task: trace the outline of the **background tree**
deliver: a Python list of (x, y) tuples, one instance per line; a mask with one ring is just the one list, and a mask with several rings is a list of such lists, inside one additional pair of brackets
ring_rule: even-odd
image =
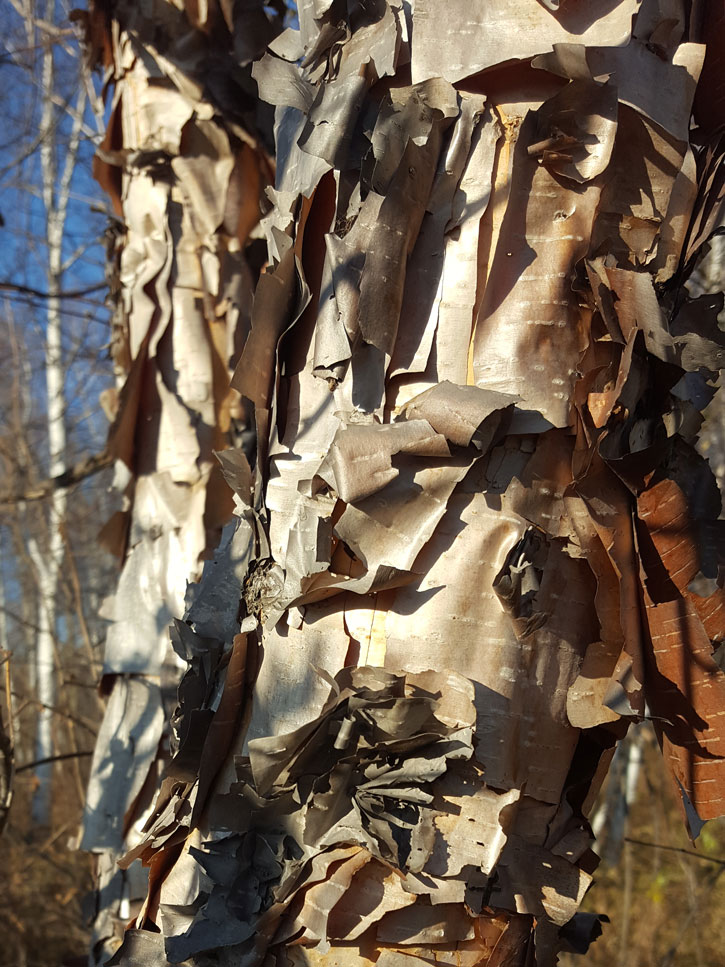
[(3, 686), (11, 682), (11, 696), (3, 688), (2, 705), (6, 725), (12, 721), (15, 746), (15, 796), (0, 846), (0, 863), (5, 873), (3, 908), (0, 917), (3, 957), (14, 964), (57, 963), (74, 947), (81, 950), (85, 933), (80, 910), (82, 894), (91, 886), (87, 859), (69, 852), (66, 844), (79, 818), (99, 712), (95, 686), (100, 667), (103, 622), (96, 616), (101, 599), (112, 587), (114, 567), (94, 541), (99, 525), (112, 511), (103, 472), (101, 455), (109, 425), (97, 399), (113, 378), (108, 355), (108, 314), (103, 303), (105, 202), (91, 175), (91, 161), (104, 121), (82, 63), (74, 28), (63, 3), (0, 3), (0, 102), (4, 116), (0, 150), (0, 425), (0, 645), (4, 652)]
[[(53, 715), (69, 696), (57, 692), (62, 651), (77, 632), (89, 678), (93, 677), (94, 656), (87, 612), (97, 609), (97, 596), (108, 568), (99, 565), (95, 549), (80, 549), (72, 536), (89, 505), (98, 504), (97, 493), (87, 487), (69, 506), (67, 486), (87, 475), (76, 468), (77, 459), (102, 446), (103, 418), (98, 419), (97, 394), (110, 374), (101, 357), (106, 316), (99, 290), (103, 288), (102, 214), (91, 210), (95, 194), (87, 195), (96, 128), (89, 104), (89, 93), (70, 22), (58, 27), (56, 4), (17, 3), (3, 7), (4, 73), (14, 97), (4, 97), (7, 137), (1, 151), (4, 218), (1, 283), (3, 291), (2, 328), (4, 380), (2, 457), (4, 476), (2, 489), (4, 646), (17, 646), (18, 636), (26, 639), (15, 660), (31, 664), (32, 712), (37, 721), (34, 756), (38, 762), (32, 818), (40, 827), (50, 824), (51, 762), (66, 728)], [(94, 555), (93, 577), (85, 571)], [(23, 720), (21, 734), (30, 734)]]

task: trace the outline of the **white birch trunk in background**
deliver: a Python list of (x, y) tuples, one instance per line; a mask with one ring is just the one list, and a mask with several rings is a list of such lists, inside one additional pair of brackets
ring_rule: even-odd
[[(40, 93), (42, 100), (40, 159), (43, 183), (42, 198), (45, 214), (47, 257), (47, 291), (45, 369), (48, 447), (48, 467), (50, 478), (60, 476), (66, 469), (66, 406), (62, 308), (58, 294), (62, 289), (63, 270), (63, 246), (72, 176), (76, 165), (86, 96), (85, 88), (80, 89), (75, 100), (70, 137), (59, 168), (57, 127), (60, 109), (53, 104), (56, 95), (54, 46), (46, 41), (43, 57)], [(33, 537), (28, 541), (28, 547), (35, 571), (38, 590), (38, 610), (35, 660), (37, 697), (39, 705), (35, 754), (37, 760), (49, 759), (53, 754), (53, 709), (56, 693), (56, 602), (65, 545), (62, 529), (66, 517), (67, 494), (64, 488), (56, 488), (49, 499), (47, 545), (41, 546)], [(50, 820), (53, 763), (43, 763), (36, 768), (37, 788), (33, 798), (32, 815), (35, 823), (46, 826)], [(46, 23), (52, 23), (55, 12), (54, 0), (47, 0), (42, 16)], [(29, 14), (26, 31), (29, 37), (41, 39), (42, 34)]]
[(619, 861), (627, 832), (630, 811), (636, 800), (640, 776), (644, 762), (644, 754), (648, 733), (641, 724), (618, 746), (610, 768), (606, 790), (603, 800), (591, 817), (592, 832), (596, 842), (595, 849), (605, 863), (613, 865)]

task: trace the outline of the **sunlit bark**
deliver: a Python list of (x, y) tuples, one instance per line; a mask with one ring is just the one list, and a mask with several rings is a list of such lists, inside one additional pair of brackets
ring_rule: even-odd
[(169, 643), (169, 624), (184, 612), (188, 583), (197, 579), (232, 512), (232, 494), (224, 482), (214, 453), (240, 441), (249, 427), (237, 393), (229, 389), (230, 372), (248, 330), (253, 274), (243, 251), (260, 214), (260, 199), (270, 166), (253, 130), (255, 105), (248, 79), (227, 77), (228, 90), (213, 90), (206, 79), (215, 66), (232, 68), (230, 31), (216, 18), (197, 10), (191, 20), (173, 3), (118, 3), (93, 5), (86, 24), (91, 56), (104, 69), (112, 115), (96, 163), (96, 177), (109, 192), (117, 218), (109, 245), (109, 276), (114, 307), (112, 351), (117, 375), (117, 392), (108, 394), (104, 404), (113, 421), (108, 447), (116, 462), (116, 485), (125, 497), (123, 507), (104, 528), (100, 539), (122, 562), (117, 591), (101, 612), (109, 621), (101, 686), (109, 699), (94, 755), (80, 845), (98, 856), (92, 948), (94, 957), (105, 960), (146, 893), (146, 875), (140, 868), (127, 874), (116, 866), (118, 856), (136, 844), (169, 749), (165, 721), (172, 711), (181, 663)]
[(690, 300), (683, 283), (720, 214), (719, 120), (693, 104), (708, 37), (697, 5), (661, 0), (579, 3), (515, 0), (340, 3), (309, 0), (299, 6), (299, 29), (282, 33), (252, 68), (263, 101), (275, 105), (277, 180), (265, 229), (270, 262), (256, 289), (251, 330), (231, 384), (253, 404), (258, 447), (250, 465), (241, 449), (222, 458), (239, 507), (235, 535), (174, 632), (178, 651), (189, 663), (173, 721), (177, 748), (143, 836), (121, 865), (150, 864), (149, 894), (117, 962), (390, 967), (554, 964), (561, 948), (584, 950), (599, 928), (597, 917), (576, 914), (596, 864), (588, 815), (618, 740), (649, 706), (691, 830), (722, 812), (725, 783), (720, 748), (725, 685), (718, 648), (724, 634), (719, 494), (693, 444), (724, 353), (716, 318), (722, 300)]

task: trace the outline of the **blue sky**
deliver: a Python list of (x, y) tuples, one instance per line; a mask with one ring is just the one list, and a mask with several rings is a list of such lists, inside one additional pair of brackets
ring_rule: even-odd
[[(47, 255), (40, 155), (38, 148), (43, 95), (40, 87), (44, 34), (39, 32), (36, 44), (28, 44), (22, 21), (7, 0), (0, 0), (0, 106), (5, 120), (0, 135), (0, 213), (5, 224), (0, 228), (0, 281), (47, 291)], [(100, 292), (64, 301), (65, 357), (67, 368), (68, 423), (73, 437), (72, 448), (81, 450), (101, 445), (107, 427), (97, 405), (98, 394), (111, 380), (111, 369), (106, 348), (109, 340), (108, 313), (103, 303), (104, 293)], [(103, 236), (107, 223), (107, 200), (92, 177), (91, 166), (95, 145), (88, 133), (81, 138), (78, 163), (74, 169), (63, 250), (64, 259), (75, 259), (63, 276), (62, 289), (75, 290), (104, 282), (105, 255)], [(53, 130), (47, 143), (54, 143), (58, 167), (62, 170), (72, 121), (61, 105), (65, 99), (74, 100), (78, 81), (78, 45), (61, 5), (57, 4), (57, 24), (68, 33), (52, 46), (56, 70), (55, 97), (62, 103), (54, 106)], [(42, 358), (45, 324), (45, 300), (25, 293), (0, 291), (0, 320), (6, 323), (10, 311), (30, 353), (33, 376), (32, 396), (39, 411), (44, 411)], [(85, 122), (95, 132), (97, 126), (91, 110), (86, 107)]]

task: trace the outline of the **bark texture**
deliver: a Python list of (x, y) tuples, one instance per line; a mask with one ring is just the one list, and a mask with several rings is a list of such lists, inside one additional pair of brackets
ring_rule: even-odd
[(554, 964), (560, 948), (585, 950), (599, 920), (576, 913), (596, 864), (587, 816), (619, 737), (649, 708), (691, 829), (724, 811), (722, 528), (718, 487), (693, 445), (724, 354), (719, 297), (690, 298), (683, 283), (721, 212), (721, 102), (699, 96), (698, 78), (723, 66), (706, 19), (721, 8), (676, 0), (485, 0), (304, 1), (298, 27), (281, 33), (252, 67), (262, 100), (275, 106), (277, 177), (264, 227), (270, 261), (256, 288), (250, 332), (232, 384), (254, 407), (257, 448), (251, 464), (240, 449), (221, 456), (239, 508), (236, 528), (175, 631), (176, 649), (189, 663), (174, 719), (177, 750), (142, 839), (122, 863), (141, 858), (151, 868), (147, 903), (113, 962), (386, 967)]
[(105, 96), (112, 101), (107, 134), (97, 156), (95, 174), (109, 192), (118, 219), (109, 235), (109, 276), (114, 308), (112, 350), (119, 387), (102, 401), (112, 421), (108, 449), (116, 465), (116, 485), (124, 496), (123, 508), (104, 527), (100, 539), (122, 562), (117, 592), (104, 606), (103, 614), (109, 621), (101, 686), (108, 699), (93, 761), (79, 847), (98, 854), (97, 891), (94, 900), (93, 957), (104, 961), (117, 946), (125, 924), (137, 914), (147, 889), (147, 874), (140, 866), (129, 872), (118, 869), (116, 859), (136, 844), (168, 756), (168, 727), (183, 663), (170, 646), (168, 627), (173, 617), (183, 615), (188, 582), (196, 580), (232, 515), (233, 499), (214, 454), (249, 435), (249, 423), (238, 393), (229, 387), (230, 376), (248, 332), (254, 276), (244, 251), (259, 217), (263, 189), (272, 169), (254, 133), (255, 102), (252, 79), (233, 56), (233, 24), (200, 9), (190, 14), (170, 3), (117, 3), (94, 4), (86, 22), (91, 59), (105, 69)]

